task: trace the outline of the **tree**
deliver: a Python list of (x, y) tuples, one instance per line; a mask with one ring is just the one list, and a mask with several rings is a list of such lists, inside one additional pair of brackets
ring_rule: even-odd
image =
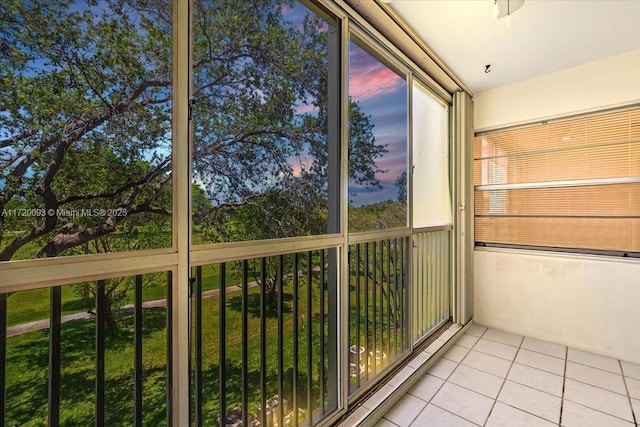
[[(161, 221), (155, 221), (156, 218), (151, 217), (143, 224), (127, 224), (132, 229), (126, 230), (125, 237), (115, 235), (101, 236), (73, 249), (80, 254), (95, 254), (126, 250), (130, 251), (170, 245), (170, 230), (162, 229), (167, 226)], [(87, 309), (95, 307), (94, 302), (98, 293), (98, 288), (103, 286), (104, 292), (105, 325), (110, 329), (117, 329), (117, 313), (124, 305), (127, 298), (135, 285), (135, 277), (130, 276), (83, 283), (74, 286), (74, 293), (82, 298)], [(163, 280), (163, 273), (156, 273), (151, 275), (146, 275), (143, 286), (153, 285), (159, 283)], [(134, 240), (129, 237), (135, 235)], [(163, 238), (165, 242), (158, 242)]]
[(399, 227), (407, 227), (407, 221), (406, 202), (400, 201), (386, 200), (381, 202), (355, 207), (357, 206), (349, 205), (349, 232), (355, 232), (377, 230)]
[[(164, 231), (170, 225), (171, 139), (171, 11), (165, 0), (55, 0), (8, 0), (3, 7), (4, 30), (0, 36), (0, 105), (5, 106), (0, 118), (0, 211), (16, 204), (46, 213), (19, 224), (0, 216), (0, 262), (12, 259), (24, 246), (37, 246), (35, 257), (50, 257), (71, 253), (90, 242), (132, 229), (131, 224), (155, 219)], [(241, 240), (256, 238), (243, 227), (229, 228), (238, 208), (269, 210), (273, 222), (261, 232), (266, 239), (289, 233), (310, 234), (314, 223), (302, 217), (301, 192), (319, 202), (305, 208), (320, 209), (307, 217), (322, 216), (321, 203), (326, 200), (327, 153), (327, 35), (336, 28), (294, 1), (195, 0), (193, 64), (194, 130), (194, 175), (210, 204), (198, 198), (203, 210), (194, 210), (194, 221), (206, 228), (212, 241), (224, 241), (233, 232)], [(376, 160), (386, 149), (375, 144), (369, 119), (352, 102), (350, 143), (359, 157), (349, 173), (361, 183), (376, 185)], [(60, 216), (59, 210), (98, 211), (103, 215)], [(291, 230), (275, 227), (285, 214)], [(300, 170), (294, 171), (293, 159), (308, 160), (299, 162)], [(298, 204), (298, 209), (277, 211)], [(294, 181), (298, 189), (286, 188)]]
[[(25, 207), (38, 209), (28, 223), (0, 249), (0, 261), (9, 260), (25, 245), (39, 245), (35, 257), (50, 257), (115, 232), (120, 225), (136, 215), (155, 214), (168, 219), (167, 186), (170, 181), (170, 156), (166, 155), (169, 138), (171, 66), (168, 60), (171, 43), (170, 16), (160, 10), (131, 9), (126, 1), (112, 0), (106, 4), (89, 1), (84, 7), (71, 0), (48, 1), (44, 0), (29, 1), (9, 0), (3, 7), (3, 20), (6, 24), (0, 37), (0, 50), (4, 54), (0, 66), (0, 105), (5, 106), (0, 118), (0, 211), (16, 199)], [(79, 207), (92, 213), (94, 207), (98, 209), (95, 215), (59, 215), (58, 211), (71, 211)], [(0, 239), (4, 238), (6, 215), (0, 216)]]
[[(242, 2), (229, 0), (219, 2), (213, 10), (209, 3), (199, 2), (194, 11), (196, 26), (194, 42), (197, 68), (194, 73), (195, 86), (201, 88), (193, 94), (197, 105), (194, 114), (195, 168), (216, 210), (213, 221), (217, 221), (214, 229), (222, 233), (215, 240), (248, 240), (256, 238), (268, 238), (325, 233), (327, 228), (317, 230), (318, 223), (307, 220), (304, 224), (299, 222), (297, 205), (313, 200), (306, 208), (308, 220), (318, 217), (309, 213), (315, 208), (326, 210), (328, 166), (330, 162), (328, 148), (328, 115), (338, 113), (328, 111), (328, 35), (337, 28), (293, 1), (283, 2), (264, 1)], [(386, 148), (375, 144), (370, 118), (362, 113), (355, 102), (351, 102), (349, 115), (350, 137), (350, 152), (356, 153), (348, 174), (362, 184), (378, 185), (376, 159), (386, 152)], [(247, 235), (226, 229), (241, 206), (259, 206), (262, 214), (258, 232), (252, 227)], [(307, 187), (307, 198), (299, 200), (300, 192), (288, 188), (294, 181), (296, 188)], [(290, 19), (297, 9), (305, 18)], [(299, 160), (299, 171), (295, 171), (291, 161)], [(224, 29), (214, 26), (215, 22), (224, 23)], [(290, 228), (286, 230), (281, 226), (286, 223)]]
[(407, 173), (408, 172), (404, 171), (402, 173), (395, 182), (395, 185), (398, 189), (398, 195), (397, 200), (406, 204), (407, 200)]

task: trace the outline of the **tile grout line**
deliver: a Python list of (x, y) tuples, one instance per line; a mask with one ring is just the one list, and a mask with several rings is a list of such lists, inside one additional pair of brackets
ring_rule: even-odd
[(565, 346), (565, 350), (564, 368), (563, 377), (562, 391), (561, 395), (560, 408), (558, 424), (560, 426), (562, 425), (562, 421), (564, 405), (565, 397), (565, 389), (568, 360), (568, 354), (569, 346)]
[(510, 372), (513, 366), (524, 341), (525, 337), (526, 336), (522, 336), (522, 338), (514, 356), (511, 362), (508, 370), (506, 373), (499, 390), (494, 400), (488, 415), (483, 425), (486, 426), (492, 414), (499, 396), (506, 382)]
[[(456, 417), (468, 422), (475, 426), (481, 427), (480, 425), (460, 415), (455, 413), (450, 410), (438, 405), (434, 403), (431, 403), (433, 406), (455, 416)], [(414, 426), (409, 426), (412, 427)]]
[[(418, 396), (414, 395), (411, 393), (411, 389), (409, 389), (399, 401), (391, 408), (387, 411), (385, 413), (378, 421), (378, 424), (383, 419), (388, 422), (394, 425), (395, 426), (400, 427), (402, 427), (385, 417), (387, 414), (397, 406), (399, 402), (403, 400), (405, 397), (409, 395), (418, 399), (426, 403), (425, 407), (420, 411), (418, 413), (409, 423), (410, 427), (414, 422), (426, 408), (430, 401), (426, 401)], [(429, 356), (433, 355), (436, 352), (446, 343), (446, 341), (433, 353), (429, 353)], [(425, 376), (427, 375), (429, 371), (423, 375)], [(440, 360), (444, 359), (441, 355)], [(414, 373), (415, 371), (418, 368), (414, 368)], [(439, 379), (441, 378), (437, 377), (435, 377)], [(439, 390), (441, 388), (438, 388), (438, 392)], [(426, 349), (423, 351), (426, 352)], [(434, 367), (432, 365), (432, 367), (430, 369)]]
[[(443, 382), (437, 389), (433, 394), (431, 398), (427, 401), (426, 400), (426, 404), (418, 414), (414, 418), (409, 424), (409, 427), (413, 426), (415, 424), (414, 423), (427, 408), (435, 396), (447, 382), (446, 378)], [(419, 399), (425, 401), (419, 397), (414, 395), (409, 392), (406, 393), (409, 394)], [(424, 376), (429, 375), (428, 370), (427, 372)], [(436, 378), (440, 379), (441, 378), (433, 376)]]
[[(625, 387), (625, 393), (621, 393), (598, 385), (586, 382), (583, 380), (578, 379), (570, 377), (567, 378), (570, 379), (575, 382), (578, 383), (592, 387), (607, 392), (615, 394), (620, 396), (627, 397), (628, 397), (628, 393)], [(624, 376), (620, 375), (623, 379), (623, 384), (624, 382)], [(615, 375), (617, 374), (612, 374)]]
[[(432, 402), (433, 398), (439, 393), (443, 386), (449, 382), (449, 379), (457, 367), (461, 365), (463, 360), (466, 358), (473, 348), (482, 337), (489, 328), (485, 328), (485, 329), (474, 344), (469, 350), (465, 356), (460, 362), (456, 362), (457, 364), (456, 368), (452, 371), (434, 393), (425, 406), (419, 413), (412, 421), (409, 425), (409, 427), (412, 427), (414, 422), (427, 407), (431, 404), (438, 408), (443, 410), (465, 420), (471, 422), (471, 421), (456, 414), (454, 414), (446, 409), (439, 406)], [(425, 375), (429, 375), (428, 371)], [(440, 358), (444, 360), (444, 357)]]
[[(437, 389), (433, 394), (430, 399), (426, 401), (426, 405), (424, 407), (409, 424), (409, 427), (413, 426), (413, 424), (418, 417), (422, 414), (422, 412), (426, 410), (429, 404), (433, 404), (432, 401), (433, 399), (447, 382), (453, 371), (446, 377), (448, 378), (444, 379), (443, 378), (443, 382)], [(405, 394), (410, 394), (415, 397), (419, 399), (424, 401), (423, 399), (410, 393), (411, 389)], [(441, 356), (439, 361), (444, 359), (453, 362), (453, 361), (444, 358), (444, 354)], [(433, 366), (424, 375), (426, 378), (426, 375), (430, 375), (429, 373)], [(462, 361), (460, 362), (455, 362), (459, 367)], [(434, 404), (434, 406), (436, 406), (441, 409), (446, 410), (446, 409), (440, 407)], [(436, 378), (440, 379), (442, 378), (436, 377), (437, 376), (431, 374), (432, 376)], [(384, 416), (382, 417), (388, 421), (391, 421), (387, 419)], [(485, 333), (483, 332), (481, 336)], [(488, 330), (488, 328), (484, 331)], [(452, 344), (455, 345), (455, 343)], [(480, 339), (479, 337), (478, 340)], [(466, 354), (465, 357), (466, 359)], [(455, 367), (454, 370), (455, 372)]]
[[(619, 375), (618, 374), (609, 370), (605, 369), (595, 366), (580, 362), (579, 361), (571, 360), (572, 363), (583, 366), (601, 371), (607, 373), (615, 375)], [(605, 357), (610, 357), (608, 356), (602, 356)], [(595, 354), (597, 353), (592, 353)], [(601, 356), (603, 355), (598, 355)]]
[(618, 359), (618, 364), (619, 364), (625, 389), (627, 396), (634, 424), (637, 427), (639, 424), (640, 413), (637, 417), (636, 415), (633, 406), (632, 398), (631, 397), (624, 372), (624, 368), (623, 367), (620, 359)]
[[(455, 369), (451, 373), (440, 387), (441, 388), (447, 383), (449, 383), (468, 390), (470, 390), (466, 388), (458, 385), (449, 381), (449, 379), (457, 368), (462, 365), (462, 362), (466, 359), (473, 349), (480, 341), (489, 329), (487, 326), (484, 331), (479, 335), (477, 340), (473, 345), (473, 346), (468, 349), (467, 353), (460, 361)], [(477, 424), (463, 417), (458, 414), (455, 414), (447, 409), (441, 407), (434, 403), (428, 402), (439, 408), (471, 423), (477, 425)], [(437, 392), (433, 395), (431, 401), (437, 393)]]

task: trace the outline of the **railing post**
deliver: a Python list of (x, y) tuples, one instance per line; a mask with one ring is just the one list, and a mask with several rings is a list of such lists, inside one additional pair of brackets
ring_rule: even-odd
[(106, 313), (105, 294), (105, 288), (106, 282), (103, 280), (98, 280), (96, 288), (96, 308), (95, 327), (96, 335), (95, 339), (96, 359), (96, 369), (95, 392), (96, 396), (95, 407), (95, 423), (96, 427), (103, 427), (105, 424), (105, 396), (104, 392), (105, 380), (105, 317)]
[(61, 286), (50, 287), (50, 307), (49, 368), (48, 395), (48, 426), (59, 426), (60, 402), (60, 393), (61, 343)]
[(143, 311), (142, 302), (143, 298), (142, 289), (143, 281), (141, 275), (135, 276), (134, 291), (134, 426), (141, 427), (143, 423), (143, 338)]
[(7, 293), (0, 293), (0, 426), (4, 426), (5, 422), (6, 408), (5, 404), (6, 394), (6, 348), (7, 326)]

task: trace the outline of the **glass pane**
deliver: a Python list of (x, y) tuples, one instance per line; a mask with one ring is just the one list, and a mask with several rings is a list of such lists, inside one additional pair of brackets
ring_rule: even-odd
[[(444, 225), (452, 224), (451, 201), (449, 179), (449, 116), (448, 107), (435, 98), (427, 89), (418, 84), (414, 84), (412, 104), (413, 117), (413, 178), (414, 188), (413, 221), (414, 227), (420, 227)], [(500, 171), (496, 169), (491, 171), (497, 175), (504, 174), (504, 170)]]
[(349, 78), (349, 232), (363, 231), (396, 227), (403, 227), (407, 225), (407, 138), (408, 133), (407, 84), (404, 78), (356, 42), (350, 42)]
[(10, 2), (3, 7), (3, 56), (0, 67), (0, 104), (3, 110), (0, 114), (0, 261), (31, 258), (169, 247), (171, 243), (171, 45), (171, 6), (165, 2), (144, 2), (116, 0), (91, 1), (36, 0), (27, 2)]
[(266, 239), (327, 233), (331, 168), (337, 168), (337, 157), (330, 155), (330, 127), (335, 118), (328, 117), (328, 106), (338, 89), (330, 72), (331, 57), (337, 53), (338, 41), (336, 24), (318, 10), (312, 10), (299, 2), (261, 2), (257, 4), (230, 0), (196, 2), (194, 11), (193, 72), (193, 96), (195, 103), (193, 114), (194, 149), (193, 154), (193, 240), (195, 244)]

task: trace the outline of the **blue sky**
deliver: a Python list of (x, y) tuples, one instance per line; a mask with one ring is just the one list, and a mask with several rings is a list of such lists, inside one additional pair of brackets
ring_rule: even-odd
[(407, 148), (408, 133), (407, 116), (407, 84), (403, 78), (352, 41), (350, 45), (349, 82), (349, 96), (358, 103), (362, 111), (370, 117), (374, 125), (373, 130), (377, 145), (386, 145), (388, 150), (384, 157), (378, 160), (378, 166), (387, 172), (377, 174), (383, 189), (373, 188), (363, 188), (350, 182), (349, 186), (350, 198), (354, 205), (359, 206), (397, 198), (398, 189), (394, 184), (398, 178), (407, 168), (408, 159)]

